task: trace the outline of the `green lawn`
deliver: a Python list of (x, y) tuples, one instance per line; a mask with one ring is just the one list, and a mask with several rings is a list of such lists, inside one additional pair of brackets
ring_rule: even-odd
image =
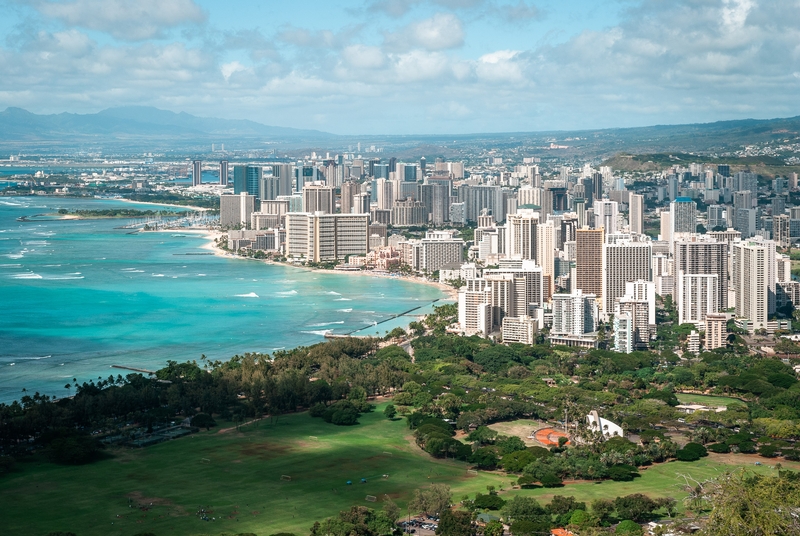
[[(784, 469), (800, 470), (800, 463), (777, 459), (768, 459), (752, 455), (710, 455), (695, 462), (682, 462), (674, 461), (640, 469), (642, 476), (630, 482), (621, 482), (605, 481), (593, 483), (576, 483), (553, 489), (540, 488), (525, 490), (512, 490), (502, 494), (504, 499), (510, 499), (517, 494), (536, 498), (542, 504), (548, 503), (554, 495), (574, 496), (577, 500), (588, 502), (600, 498), (612, 498), (637, 493), (643, 493), (651, 497), (672, 497), (678, 500), (678, 511), (684, 511), (682, 500), (688, 495), (683, 489), (686, 481), (682, 475), (701, 482), (716, 477), (724, 471), (732, 471), (743, 467), (756, 473), (767, 474), (775, 474), (774, 464), (780, 462)], [(763, 464), (756, 467), (755, 462)]]
[[(254, 532), (260, 536), (285, 531), (306, 535), (313, 522), (356, 504), (373, 505), (365, 501), (367, 494), (382, 498), (387, 494), (404, 507), (414, 489), (436, 482), (451, 485), (455, 497), (485, 489), (487, 484), (508, 485), (510, 479), (491, 474), (468, 475), (466, 463), (432, 459), (415, 446), (403, 418), (390, 423), (379, 410), (361, 418), (361, 425), (346, 428), (327, 424), (304, 413), (281, 417), (276, 425), (265, 421), (245, 427), (244, 431), (219, 434), (214, 430), (139, 450), (114, 450), (113, 458), (80, 467), (63, 467), (44, 462), (19, 463), (15, 472), (0, 479), (0, 521), (3, 535), (43, 535), (53, 530), (73, 531), (79, 536), (96, 534), (129, 536), (146, 530), (160, 536)], [(195, 514), (200, 506), (212, 509), (216, 522), (201, 521)], [(153, 503), (152, 509), (145, 512), (136, 509), (136, 502)], [(292, 476), (289, 482), (280, 480), (281, 475)], [(134, 508), (129, 508), (129, 497), (134, 499)]]
[(728, 406), (732, 404), (746, 404), (742, 401), (734, 398), (719, 396), (692, 394), (693, 393), (676, 393), (677, 399), (683, 404), (698, 404), (710, 406)]
[[(508, 488), (514, 477), (491, 473), (467, 474), (465, 463), (430, 458), (414, 445), (404, 420), (387, 421), (380, 409), (362, 417), (360, 426), (340, 428), (302, 414), (281, 417), (278, 423), (261, 422), (223, 435), (214, 430), (139, 450), (114, 450), (112, 458), (81, 467), (66, 467), (38, 461), (19, 463), (15, 472), (0, 478), (0, 533), (7, 535), (42, 535), (58, 530), (75, 532), (78, 536), (103, 535), (131, 536), (139, 532), (152, 532), (159, 536), (251, 532), (263, 536), (285, 531), (306, 535), (312, 523), (354, 505), (381, 506), (366, 502), (365, 495), (389, 496), (404, 508), (414, 489), (433, 483), (450, 484), (455, 499), (485, 491), (488, 484)], [(680, 474), (688, 474), (699, 480), (714, 476), (726, 466), (743, 465), (768, 473), (775, 461), (752, 456), (712, 455), (694, 463), (675, 462), (650, 467), (634, 482), (578, 483), (555, 489), (511, 490), (502, 493), (505, 499), (517, 494), (533, 496), (546, 503), (553, 494), (572, 495), (583, 501), (640, 492), (656, 496), (682, 497)], [(200, 506), (210, 509), (217, 521), (203, 522), (195, 514)], [(137, 510), (136, 503), (152, 504), (150, 511)], [(800, 465), (784, 461), (783, 466), (797, 470)], [(291, 476), (291, 481), (280, 481), (281, 474)], [(134, 508), (129, 508), (129, 498), (133, 498)], [(765, 464), (755, 468), (754, 461)]]

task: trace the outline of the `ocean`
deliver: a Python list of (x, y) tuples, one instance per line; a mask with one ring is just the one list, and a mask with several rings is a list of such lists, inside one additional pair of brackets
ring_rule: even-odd
[(397, 325), (406, 325), (414, 318), (394, 316), (422, 306), (414, 313), (430, 311), (430, 303), (445, 296), (438, 288), (395, 279), (317, 272), (247, 260), (207, 255), (204, 237), (179, 231), (135, 233), (121, 228), (128, 220), (48, 220), (18, 221), (19, 217), (55, 212), (58, 208), (75, 209), (135, 208), (145, 210), (159, 207), (102, 199), (78, 199), (43, 197), (0, 197), (0, 403), (20, 399), (24, 390), (59, 396), (68, 396), (67, 383), (127, 373), (110, 365), (120, 365), (153, 370), (164, 366), (167, 360), (226, 359), (245, 352), (266, 352), (323, 342), (325, 333), (383, 334)]

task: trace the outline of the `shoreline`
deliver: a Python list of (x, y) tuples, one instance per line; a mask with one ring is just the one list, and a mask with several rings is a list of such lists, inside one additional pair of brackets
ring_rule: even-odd
[[(223, 251), (214, 242), (225, 233), (217, 231), (194, 229), (179, 232), (188, 232), (192, 231), (196, 234), (203, 234), (207, 242), (200, 248), (213, 252), (215, 256), (229, 258), (262, 262), (267, 265), (281, 266), (318, 273), (330, 274), (351, 275), (363, 277), (370, 277), (401, 280), (407, 282), (437, 287), (445, 296), (441, 299), (457, 300), (459, 290), (446, 284), (421, 278), (383, 272), (377, 272), (369, 270), (359, 270), (347, 271), (329, 270), (318, 268), (313, 268), (290, 263), (276, 262), (269, 259), (257, 259), (239, 256)], [(156, 232), (168, 232), (166, 229)]]
[(165, 203), (154, 202), (138, 201), (125, 198), (114, 198), (112, 200), (130, 203), (142, 204), (159, 206), (180, 208), (184, 208), (188, 210), (202, 211), (203, 212), (213, 210), (208, 208), (200, 207), (189, 205), (180, 205)]

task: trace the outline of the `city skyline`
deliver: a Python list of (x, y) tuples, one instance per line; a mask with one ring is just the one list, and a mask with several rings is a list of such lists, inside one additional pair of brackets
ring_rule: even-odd
[(0, 48), (0, 62), (6, 75), (0, 85), (0, 108), (18, 106), (36, 113), (92, 113), (111, 106), (145, 105), (198, 115), (253, 120), (272, 125), (316, 129), (339, 134), (419, 134), (534, 131), (692, 123), (745, 118), (789, 117), (798, 114), (796, 99), (800, 83), (796, 65), (800, 34), (790, 23), (800, 17), (798, 2), (727, 0), (703, 2), (570, 2), (556, 6), (529, 2), (466, 0), (348, 2), (342, 7), (313, 2), (293, 5), (238, 2), (232, 7), (208, 0), (124, 1), (8, 1), (0, 2), (0, 28), (6, 38)]

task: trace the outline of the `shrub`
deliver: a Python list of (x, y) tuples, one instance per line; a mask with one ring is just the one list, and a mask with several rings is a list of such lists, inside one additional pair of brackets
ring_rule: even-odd
[(486, 495), (478, 493), (473, 503), (476, 508), (480, 509), (495, 510), (500, 510), (505, 504), (507, 502), (497, 495), (495, 494), (488, 494)]
[(738, 446), (740, 453), (756, 453), (756, 444), (751, 441), (742, 441)]
[(779, 454), (779, 450), (777, 446), (773, 445), (762, 445), (758, 450), (758, 454), (763, 457), (766, 457), (770, 458), (775, 457)]
[(725, 443), (716, 443), (707, 446), (707, 450), (716, 453), (730, 453), (730, 446)]
[(190, 422), (192, 426), (200, 428), (206, 428), (208, 431), (212, 427), (216, 426), (216, 423), (212, 416), (205, 413), (198, 413), (197, 415), (193, 416)]
[(489, 447), (482, 447), (475, 451), (471, 457), (469, 462), (476, 464), (479, 468), (492, 470), (498, 465), (499, 459), (493, 448)]
[(632, 481), (635, 477), (639, 476), (638, 470), (634, 467), (626, 464), (619, 464), (609, 468), (608, 472), (608, 476), (611, 480), (618, 481)]
[(676, 458), (681, 461), (696, 461), (708, 454), (707, 449), (698, 443), (688, 443), (685, 447), (676, 452)]
[(629, 536), (640, 536), (644, 534), (642, 527), (633, 521), (629, 520), (624, 520), (618, 524), (615, 530), (614, 534), (624, 535)]
[(558, 487), (562, 485), (562, 479), (554, 473), (546, 473), (540, 478), (540, 482), (542, 486), (547, 488)]

